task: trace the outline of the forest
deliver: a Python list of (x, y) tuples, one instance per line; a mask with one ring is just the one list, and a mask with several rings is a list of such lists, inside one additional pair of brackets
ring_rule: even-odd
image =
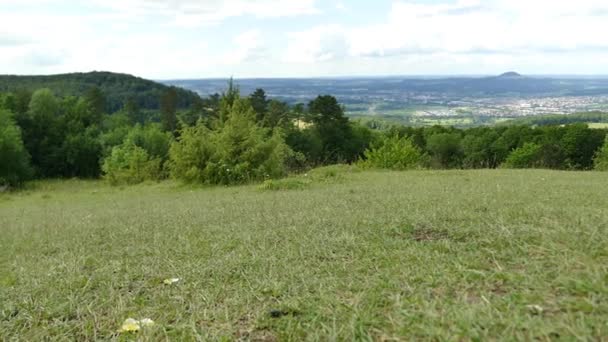
[(212, 184), (240, 184), (282, 177), (318, 166), (342, 163), (356, 163), (363, 167), (391, 169), (427, 169), (542, 168), (568, 170), (608, 170), (608, 150), (607, 129), (590, 129), (586, 124), (578, 123), (533, 127), (529, 125), (511, 125), (465, 129), (437, 126), (430, 127), (384, 126), (380, 129), (348, 118), (338, 100), (330, 95), (321, 95), (307, 104), (290, 105), (281, 101), (269, 99), (262, 88), (243, 96), (238, 87), (231, 81), (223, 93), (200, 99), (197, 95), (191, 103), (181, 95), (189, 93), (174, 87), (165, 87), (151, 103), (158, 103), (158, 110), (151, 110), (127, 95), (118, 105), (119, 97), (105, 92), (106, 87), (91, 86), (79, 95), (62, 95), (71, 85), (33, 90), (6, 91), (0, 94), (0, 185), (15, 187), (30, 179), (69, 178), (104, 178), (113, 184), (132, 184), (169, 178), (189, 183)]
[[(105, 95), (104, 110), (112, 114), (121, 109), (125, 102), (129, 101), (135, 103), (142, 109), (159, 110), (160, 106), (161, 95), (168, 90), (168, 86), (149, 80), (125, 74), (106, 72), (91, 72), (87, 73), (76, 73), (42, 76), (0, 75), (0, 92), (10, 92), (18, 96), (29, 97), (34, 90), (50, 88), (57, 97), (76, 96), (83, 96), (93, 88), (97, 88)], [(176, 95), (178, 108), (188, 108), (201, 99), (196, 93), (178, 87), (174, 88)]]

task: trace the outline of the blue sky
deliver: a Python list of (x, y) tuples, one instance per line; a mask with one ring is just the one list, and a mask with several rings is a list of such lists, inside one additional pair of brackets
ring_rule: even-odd
[(372, 0), (119, 0), (0, 0), (0, 73), (19, 74), (47, 74), (78, 71), (104, 70), (129, 73), (155, 79), (223, 77), (297, 77), (320, 76), (496, 74), (512, 69), (527, 74), (608, 74), (608, 0)]

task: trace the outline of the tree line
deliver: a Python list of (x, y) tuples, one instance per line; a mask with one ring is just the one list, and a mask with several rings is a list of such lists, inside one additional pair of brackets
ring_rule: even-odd
[[(106, 72), (90, 72), (88, 73), (76, 73), (42, 76), (0, 75), (0, 92), (6, 93), (10, 92), (19, 97), (28, 97), (36, 90), (45, 88), (52, 89), (54, 94), (59, 97), (74, 96), (83, 96), (92, 88), (98, 88), (105, 96), (104, 109), (108, 112), (112, 113), (121, 109), (127, 100), (137, 104), (140, 108), (159, 111), (161, 96), (169, 87), (159, 83), (130, 75)], [(188, 108), (195, 102), (200, 100), (199, 96), (194, 92), (179, 88), (174, 88), (179, 108)]]
[(159, 111), (143, 110), (136, 101), (125, 100), (118, 111), (108, 112), (107, 98), (100, 88), (92, 87), (81, 96), (58, 96), (50, 89), (39, 89), (31, 93), (8, 92), (0, 94), (0, 184), (16, 186), (29, 179), (74, 177), (87, 178), (103, 177), (114, 184), (128, 184), (168, 178), (206, 184), (235, 184), (281, 177), (291, 172), (322, 165), (341, 163), (359, 163), (363, 166), (396, 169), (421, 168), (462, 168), (533, 167), (574, 170), (603, 169), (608, 163), (608, 150), (605, 130), (593, 130), (582, 124), (538, 127), (520, 126), (474, 128), (465, 130), (438, 126), (417, 128), (402, 126), (394, 126), (375, 129), (349, 119), (335, 96), (322, 95), (306, 104), (291, 105), (268, 98), (262, 88), (247, 96), (242, 96), (237, 86), (230, 82), (225, 92), (194, 101), (188, 109), (181, 109), (176, 88), (168, 88), (159, 95)]

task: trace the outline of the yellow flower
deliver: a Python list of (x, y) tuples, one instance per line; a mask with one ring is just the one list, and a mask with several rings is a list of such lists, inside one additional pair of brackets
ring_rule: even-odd
[(131, 318), (127, 318), (123, 323), (120, 329), (119, 330), (120, 333), (127, 333), (138, 332), (142, 327), (146, 327), (153, 326), (155, 323), (152, 319), (148, 318), (144, 318), (140, 320), (138, 320)]
[(119, 331), (119, 332), (124, 333), (132, 332), (136, 332), (140, 330), (140, 326), (138, 321), (132, 318), (127, 318), (123, 323)]

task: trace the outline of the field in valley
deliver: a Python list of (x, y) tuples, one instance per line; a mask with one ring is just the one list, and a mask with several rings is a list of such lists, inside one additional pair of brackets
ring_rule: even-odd
[[(607, 173), (533, 170), (427, 171), (396, 172), (360, 171), (346, 167), (329, 167), (290, 179), (240, 187), (191, 188), (168, 182), (113, 189), (101, 181), (41, 181), (20, 192), (0, 195), (0, 340), (96, 340), (100, 339), (197, 340), (479, 340), (507, 339), (522, 340), (608, 340), (608, 177)], [(156, 323), (135, 333), (118, 333), (123, 321), (128, 318), (150, 318)], [(180, 278), (176, 283), (164, 284), (167, 278)]]

